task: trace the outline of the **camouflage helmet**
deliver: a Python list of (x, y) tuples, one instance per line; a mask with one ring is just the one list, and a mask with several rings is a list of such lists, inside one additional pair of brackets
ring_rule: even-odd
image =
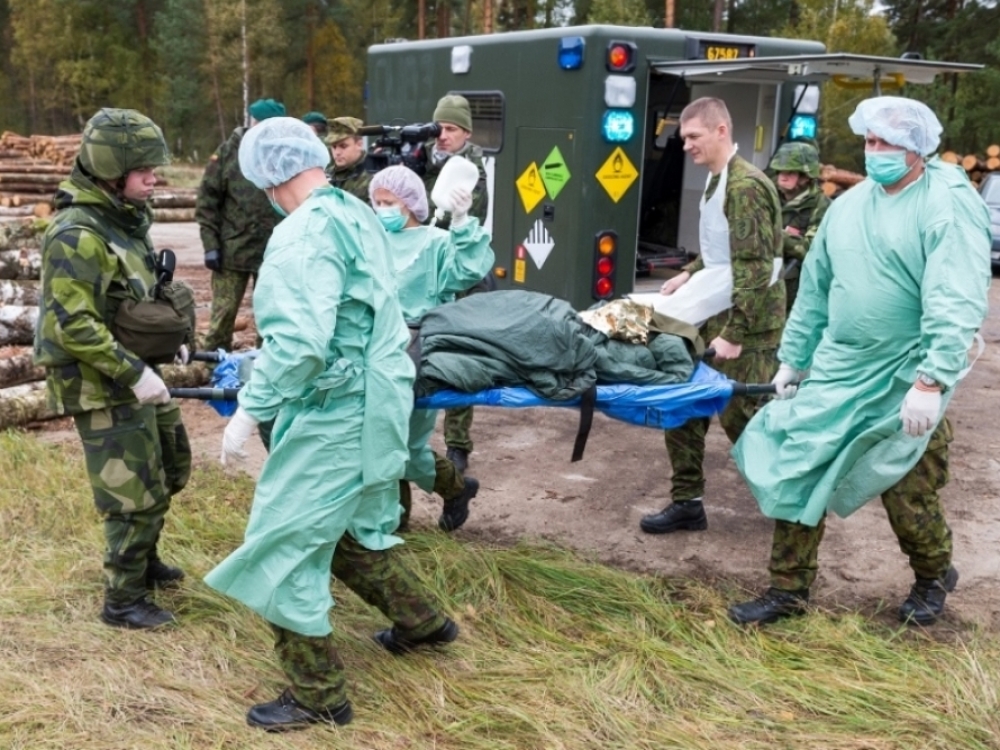
[(820, 168), (818, 150), (811, 144), (799, 141), (794, 141), (783, 144), (772, 157), (769, 168), (776, 172), (799, 172), (805, 174), (811, 178), (815, 179), (820, 177)]
[(104, 108), (92, 117), (85, 125), (79, 157), (81, 166), (92, 176), (105, 180), (116, 180), (133, 170), (166, 165), (169, 161), (169, 151), (161, 129), (150, 119), (136, 110), (111, 108)]

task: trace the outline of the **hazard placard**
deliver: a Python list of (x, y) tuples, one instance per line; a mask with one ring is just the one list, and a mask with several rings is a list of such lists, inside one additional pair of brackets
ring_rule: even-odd
[(614, 202), (618, 202), (628, 190), (638, 176), (638, 172), (621, 147), (617, 147), (596, 173), (596, 178)]
[(566, 165), (565, 160), (557, 145), (544, 161), (541, 170), (542, 180), (550, 198), (554, 200), (569, 180), (571, 175)]
[(532, 162), (516, 181), (516, 186), (526, 212), (530, 213), (544, 198), (547, 193), (536, 162)]

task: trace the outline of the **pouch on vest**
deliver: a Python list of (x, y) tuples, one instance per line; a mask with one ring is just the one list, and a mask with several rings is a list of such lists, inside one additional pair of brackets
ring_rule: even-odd
[(154, 300), (140, 300), (126, 299), (120, 305), (113, 321), (113, 332), (115, 337), (123, 346), (136, 354), (146, 363), (152, 365), (167, 364), (173, 361), (182, 344), (193, 342), (195, 314), (194, 291), (184, 282), (175, 281), (163, 287), (159, 298)]

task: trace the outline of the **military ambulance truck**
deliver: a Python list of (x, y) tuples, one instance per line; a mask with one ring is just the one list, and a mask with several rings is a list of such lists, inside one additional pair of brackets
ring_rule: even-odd
[(698, 251), (699, 200), (706, 184), (707, 170), (686, 160), (678, 132), (678, 116), (686, 104), (702, 95), (724, 99), (732, 115), (739, 154), (764, 169), (783, 138), (815, 136), (820, 83), (827, 80), (877, 91), (884, 86), (931, 82), (938, 73), (972, 70), (981, 66), (827, 53), (821, 43), (801, 40), (696, 33), (681, 30), (607, 26), (582, 26), (377, 45), (368, 49), (367, 124), (422, 123), (430, 119), (439, 97), (459, 92), (470, 101), (474, 127), (472, 141), (485, 150), (491, 209), (486, 224), (492, 230), (498, 286), (539, 291), (567, 299), (579, 309), (637, 290), (658, 288), (657, 269), (679, 267)]

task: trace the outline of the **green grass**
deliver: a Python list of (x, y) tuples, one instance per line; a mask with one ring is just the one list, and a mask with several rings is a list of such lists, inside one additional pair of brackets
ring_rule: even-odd
[(240, 542), (252, 493), (251, 480), (200, 467), (168, 517), (163, 553), (190, 574), (182, 590), (159, 598), (179, 616), (180, 626), (158, 633), (121, 632), (99, 624), (101, 531), (75, 445), (56, 447), (19, 433), (0, 436), (0, 737), (4, 750), (140, 748), (150, 750), (338, 747), (375, 749), (538, 750), (633, 748), (823, 748), (880, 750), (890, 748), (997, 748), (1000, 639), (995, 633), (970, 630), (936, 640), (920, 630), (897, 629), (851, 614), (817, 613), (764, 630), (740, 630), (725, 619), (725, 605), (740, 593), (690, 581), (629, 574), (534, 541), (503, 549), (471, 544), (426, 528), (409, 536), (405, 555), (463, 628), (459, 642), (444, 650), (400, 658), (384, 653), (369, 637), (385, 620), (336, 583), (335, 637), (347, 666), (356, 722), (343, 729), (320, 727), (280, 737), (246, 728), (243, 714), (250, 703), (272, 699), (285, 684), (270, 655), (270, 629), (260, 618), (207, 588), (199, 579)]

